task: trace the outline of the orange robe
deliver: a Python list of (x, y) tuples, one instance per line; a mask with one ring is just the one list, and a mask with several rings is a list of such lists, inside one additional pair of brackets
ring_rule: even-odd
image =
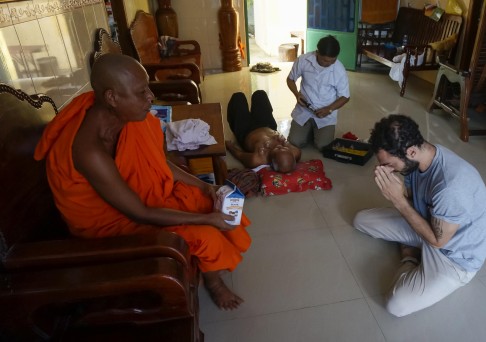
[[(46, 159), (47, 176), (56, 204), (68, 225), (72, 234), (80, 237), (91, 238), (142, 233), (161, 228), (159, 227), (143, 225), (133, 221), (103, 200), (84, 177), (74, 167), (72, 157), (72, 145), (76, 134), (85, 116), (86, 112), (94, 103), (94, 92), (88, 92), (77, 97), (60, 112), (47, 126), (34, 154), (36, 160)], [(158, 119), (149, 114), (144, 121), (127, 123), (120, 134), (116, 152), (115, 162), (122, 177), (131, 189), (135, 191), (146, 206), (169, 208), (188, 212), (207, 213), (213, 211), (213, 201), (202, 193), (198, 188), (174, 180), (163, 150), (164, 136)], [(181, 225), (162, 228), (182, 236), (190, 247), (191, 253), (198, 257), (200, 269), (204, 272), (227, 269), (232, 271), (242, 259), (241, 254), (249, 248), (251, 240), (245, 228), (251, 222), (243, 215), (241, 224), (231, 231), (223, 232), (213, 226), (205, 225)]]

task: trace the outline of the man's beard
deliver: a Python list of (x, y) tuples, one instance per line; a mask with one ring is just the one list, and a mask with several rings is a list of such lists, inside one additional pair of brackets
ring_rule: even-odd
[(419, 162), (411, 160), (405, 157), (403, 160), (405, 164), (403, 170), (400, 171), (400, 174), (404, 176), (407, 176), (419, 168)]

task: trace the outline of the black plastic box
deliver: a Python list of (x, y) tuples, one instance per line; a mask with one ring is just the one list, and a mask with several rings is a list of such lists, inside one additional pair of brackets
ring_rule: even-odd
[[(323, 156), (326, 158), (334, 159), (334, 160), (345, 163), (350, 163), (360, 165), (365, 165), (366, 163), (371, 157), (373, 155), (370, 144), (358, 141), (340, 138), (336, 138), (333, 142), (323, 148)], [(359, 152), (359, 154), (349, 153), (351, 151), (346, 151), (346, 149), (355, 150)]]

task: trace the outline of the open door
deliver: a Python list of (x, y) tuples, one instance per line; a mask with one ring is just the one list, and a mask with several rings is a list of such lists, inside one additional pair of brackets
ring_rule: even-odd
[(341, 51), (338, 58), (343, 64), (347, 70), (356, 70), (357, 40), (357, 34), (359, 6), (359, 0), (308, 0), (307, 5), (307, 19), (306, 42), (306, 48), (307, 52), (311, 51), (316, 49), (319, 39), (325, 36), (333, 34), (339, 42), (341, 47)]

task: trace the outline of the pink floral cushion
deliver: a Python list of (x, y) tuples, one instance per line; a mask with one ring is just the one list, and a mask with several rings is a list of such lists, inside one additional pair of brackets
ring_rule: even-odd
[(273, 171), (270, 167), (258, 171), (261, 181), (261, 191), (264, 196), (280, 195), (292, 192), (302, 192), (310, 189), (313, 190), (327, 190), (332, 188), (332, 183), (330, 179), (325, 176), (323, 164), (321, 160), (316, 159), (297, 163), (296, 170), (290, 173), (281, 173)]

